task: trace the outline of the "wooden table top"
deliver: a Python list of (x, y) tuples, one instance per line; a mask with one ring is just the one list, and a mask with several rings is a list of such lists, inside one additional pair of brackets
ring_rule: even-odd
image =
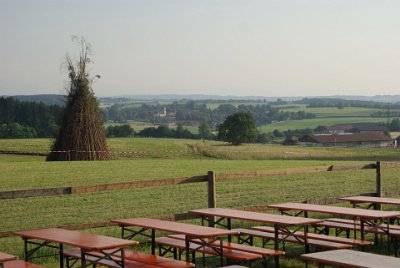
[(386, 211), (372, 210), (353, 208), (341, 207), (322, 205), (309, 204), (301, 203), (285, 203), (279, 204), (268, 205), (269, 208), (273, 208), (278, 209), (282, 211), (289, 210), (305, 211), (312, 212), (317, 212), (327, 214), (331, 214), (335, 215), (346, 216), (357, 217), (365, 219), (387, 219), (396, 217), (400, 215), (400, 211)]
[(339, 200), (348, 201), (354, 203), (366, 203), (385, 204), (400, 205), (400, 198), (389, 198), (381, 197), (363, 196), (353, 196), (349, 197), (339, 198)]
[(258, 222), (262, 223), (275, 224), (281, 226), (289, 226), (306, 225), (321, 222), (324, 220), (307, 218), (281, 215), (262, 213), (247, 211), (231, 209), (217, 208), (208, 208), (206, 209), (191, 210), (188, 212), (192, 213), (205, 216), (214, 216), (241, 220)]
[(117, 248), (121, 248), (138, 244), (139, 242), (130, 240), (126, 240), (117, 238), (99, 235), (85, 233), (76, 231), (57, 228), (47, 228), (49, 229), (44, 229), (25, 231), (19, 231), (14, 233), (23, 238), (34, 239), (53, 242), (78, 247), (85, 251), (110, 249)]
[(239, 233), (236, 231), (226, 230), (190, 224), (162, 220), (147, 218), (133, 218), (129, 219), (111, 220), (121, 226), (136, 226), (141, 227), (174, 233), (179, 234), (183, 234), (190, 237), (204, 238), (211, 237), (218, 237), (222, 236), (235, 235)]
[(316, 253), (304, 254), (301, 256), (303, 260), (313, 261), (334, 266), (354, 268), (396, 268), (400, 267), (400, 258), (363, 252), (352, 250), (342, 249), (340, 250), (335, 250), (319, 252)]
[(6, 253), (0, 252), (0, 263), (3, 263), (7, 261), (16, 260), (17, 258), (17, 257)]

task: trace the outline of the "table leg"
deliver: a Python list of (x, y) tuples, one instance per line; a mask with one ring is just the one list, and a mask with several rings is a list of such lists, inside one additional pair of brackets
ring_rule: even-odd
[[(364, 241), (365, 239), (365, 229), (364, 231), (365, 227), (364, 229), (365, 225), (364, 220), (363, 218), (360, 218), (360, 224), (361, 240)], [(363, 247), (365, 246), (362, 246), (362, 250), (363, 252), (365, 248)]]
[(152, 255), (155, 255), (155, 229), (152, 229), (151, 232), (151, 245)]
[(81, 266), (82, 268), (86, 268), (86, 255), (84, 251), (83, 252), (81, 248)]
[(121, 250), (121, 258), (120, 256), (121, 260), (121, 268), (124, 268), (125, 262), (125, 251), (122, 247)]
[[(390, 220), (387, 220), (386, 225), (387, 223), (387, 232), (388, 248), (388, 255), (390, 255), (391, 249), (391, 245), (390, 247), (391, 242), (390, 229)], [(396, 248), (395, 250), (395, 255), (397, 258), (397, 250)], [(396, 247), (395, 248), (397, 247), (396, 242), (397, 244), (396, 240), (395, 243)], [(396, 237), (395, 239), (397, 239)]]
[[(279, 229), (277, 225), (274, 225), (274, 248), (275, 250), (279, 250)], [(277, 268), (281, 267), (280, 266), (279, 261), (279, 256), (277, 255), (278, 256), (274, 256), (275, 266)]]
[(59, 244), (59, 256), (60, 268), (63, 268), (64, 267), (64, 263), (63, 248), (63, 244)]
[(26, 238), (22, 239), (24, 240), (24, 260), (27, 261), (28, 261), (28, 242)]
[(221, 250), (220, 255), (220, 262), (221, 268), (224, 264), (223, 263), (223, 242), (222, 238), (219, 238), (220, 242), (220, 252)]
[(186, 262), (190, 262), (190, 251), (189, 253), (190, 246), (190, 242), (188, 237), (186, 235), (185, 237), (185, 252)]
[[(229, 218), (227, 218), (227, 224), (228, 230), (231, 230), (232, 228), (231, 219)], [(232, 238), (231, 235), (228, 235), (228, 242), (232, 242)]]
[(305, 225), (304, 228), (304, 239), (305, 249), (305, 253), (309, 253), (310, 251), (308, 241), (308, 225)]

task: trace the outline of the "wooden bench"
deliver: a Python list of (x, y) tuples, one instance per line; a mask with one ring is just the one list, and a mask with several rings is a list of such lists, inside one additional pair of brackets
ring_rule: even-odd
[[(308, 239), (308, 244), (317, 248), (326, 249), (341, 249), (352, 248), (353, 246), (349, 244), (340, 243), (321, 240), (313, 239)], [(235, 231), (239, 231), (241, 236), (242, 235), (246, 235), (252, 237), (258, 237), (268, 241), (276, 239), (275, 238), (275, 234), (273, 233), (256, 230), (244, 229), (235, 229)], [(283, 234), (279, 234), (277, 238), (281, 241), (302, 244), (302, 242), (292, 236), (287, 237), (287, 236)], [(263, 243), (264, 245), (265, 247), (265, 243)]]
[[(354, 222), (353, 220), (339, 219), (328, 219), (322, 222), (313, 224), (314, 227), (333, 228), (340, 231), (342, 230), (355, 231), (360, 231), (361, 229), (360, 223), (358, 221)], [(384, 235), (388, 234), (383, 230), (387, 229), (387, 225), (380, 225), (381, 228), (373, 227), (366, 225), (364, 227), (365, 232), (370, 233), (378, 234), (380, 235)], [(395, 227), (397, 228), (392, 230), (390, 227), (390, 235), (394, 237), (400, 237), (400, 229), (396, 229), (399, 227)], [(336, 234), (340, 233), (337, 230)]]
[(302, 254), (301, 258), (307, 261), (315, 262), (319, 264), (319, 267), (323, 267), (323, 265), (327, 265), (336, 267), (349, 268), (396, 268), (400, 267), (400, 259), (398, 258), (388, 256), (369, 253), (351, 250), (332, 250), (334, 251), (329, 251), (306, 254)]
[[(356, 223), (356, 225), (360, 225), (360, 221), (356, 221), (349, 219), (333, 218), (329, 218), (324, 220), (325, 221), (333, 222), (344, 223), (352, 224)], [(400, 230), (400, 225), (396, 225), (390, 224), (389, 225), (390, 230)], [(387, 228), (387, 224), (380, 224), (379, 226), (383, 228)]]
[[(229, 260), (241, 262), (253, 261), (263, 259), (263, 256), (259, 254), (255, 254), (242, 251), (234, 250), (226, 248), (223, 248), (222, 256)], [(185, 250), (185, 240), (169, 237), (161, 237), (155, 239), (155, 242), (160, 245), (173, 248), (176, 248), (180, 250)], [(216, 251), (211, 248), (206, 246), (202, 247), (198, 244), (194, 243), (190, 243), (189, 247), (193, 254), (196, 252), (207, 254), (209, 255), (220, 256)]]
[[(168, 268), (188, 268), (195, 267), (194, 264), (172, 259), (140, 252), (136, 251), (130, 250), (125, 249), (124, 253), (125, 255), (125, 267), (132, 268), (142, 267), (145, 268), (161, 268), (159, 267)], [(72, 249), (66, 249), (63, 253), (67, 260), (67, 265), (70, 258), (77, 259), (81, 259), (81, 253), (79, 248), (74, 248)], [(112, 268), (120, 267), (114, 262), (109, 260), (100, 260), (99, 264)], [(93, 263), (98, 259), (93, 256), (87, 256), (87, 261)], [(98, 252), (91, 252), (90, 254), (100, 256), (98, 257), (105, 256)], [(119, 254), (115, 254), (117, 258), (121, 256)], [(69, 267), (69, 265), (66, 266)]]
[(28, 262), (27, 262), (20, 260), (14, 260), (10, 261), (4, 262), (4, 268), (43, 268), (43, 266), (42, 266)]
[[(267, 248), (263, 248), (241, 244), (223, 241), (223, 247), (227, 249), (236, 250), (250, 253), (262, 255), (263, 257), (278, 256), (285, 255), (284, 251), (268, 249)], [(186, 238), (182, 235), (168, 235), (168, 237), (184, 240)], [(219, 242), (213, 242), (212, 245), (215, 246), (219, 246)], [(194, 242), (196, 242), (200, 244), (202, 244), (203, 243), (199, 240), (194, 240)]]
[[(373, 242), (365, 240), (360, 240), (347, 238), (343, 237), (331, 236), (323, 234), (307, 233), (307, 237), (310, 239), (320, 240), (325, 241), (347, 244), (354, 246), (369, 246), (373, 245)], [(254, 226), (256, 227), (252, 227), (252, 229), (271, 233), (274, 233), (274, 228), (266, 226)], [(295, 232), (296, 236), (304, 238), (304, 233), (302, 232)], [(280, 232), (280, 234), (285, 234), (284, 232)]]

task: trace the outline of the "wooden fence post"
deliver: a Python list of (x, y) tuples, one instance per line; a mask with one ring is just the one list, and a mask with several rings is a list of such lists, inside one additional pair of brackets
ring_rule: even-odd
[[(207, 173), (208, 179), (208, 208), (216, 208), (216, 189), (215, 185), (216, 175), (213, 171), (208, 171), (208, 175)], [(215, 227), (214, 221), (215, 223), (215, 217), (209, 217), (208, 226), (211, 227)]]
[[(376, 164), (376, 197), (380, 197), (382, 196), (382, 192), (381, 175), (381, 166), (380, 161), (377, 161)], [(375, 207), (376, 210), (381, 210), (381, 206), (380, 204), (376, 204)]]

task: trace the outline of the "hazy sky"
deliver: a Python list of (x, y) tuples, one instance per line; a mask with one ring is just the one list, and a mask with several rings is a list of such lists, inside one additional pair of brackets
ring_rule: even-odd
[(280, 96), (329, 95), (358, 95), (400, 94), (400, 1), (334, 0), (275, 0), (128, 0), (124, 1), (76, 0), (61, 1), (51, 0), (0, 0), (0, 95), (22, 94), (65, 93), (67, 73), (60, 67), (67, 52), (76, 56), (79, 50), (71, 43), (71, 35), (84, 36), (92, 45), (94, 62), (90, 69), (92, 75), (98, 74), (102, 77), (94, 83), (94, 90), (98, 96), (133, 94), (198, 94)]

